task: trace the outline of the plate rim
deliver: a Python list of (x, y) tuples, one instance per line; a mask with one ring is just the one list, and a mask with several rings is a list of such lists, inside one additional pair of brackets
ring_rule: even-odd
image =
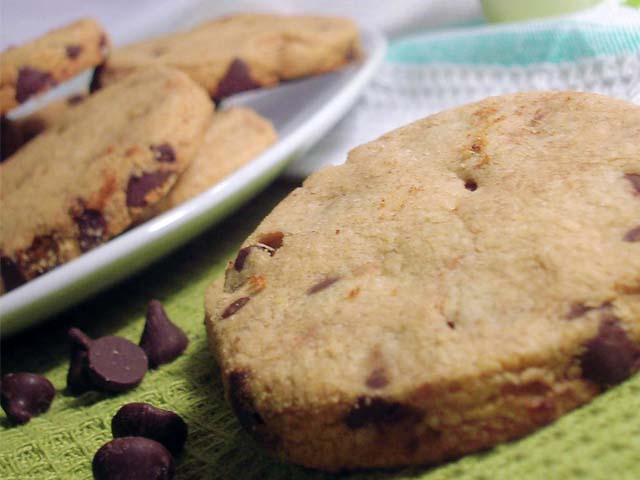
[[(342, 118), (353, 105), (366, 85), (382, 62), (387, 49), (387, 41), (380, 31), (373, 29), (360, 29), (365, 58), (338, 93), (299, 126), (249, 163), (199, 195), (111, 239), (104, 244), (38, 277), (0, 297), (0, 338), (4, 339), (39, 323), (136, 273), (157, 260), (175, 250), (200, 233), (234, 212), (238, 207), (273, 181), (287, 165), (307, 151)], [(88, 281), (96, 284), (87, 286)]]

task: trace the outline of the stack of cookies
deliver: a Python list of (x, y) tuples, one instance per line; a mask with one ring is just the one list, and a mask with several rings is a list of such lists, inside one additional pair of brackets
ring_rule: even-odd
[[(215, 113), (215, 102), (238, 92), (273, 85), (283, 81), (333, 71), (357, 57), (359, 49), (358, 31), (351, 22), (338, 18), (259, 15), (238, 15), (209, 22), (191, 30), (113, 50), (106, 31), (95, 20), (85, 19), (53, 31), (22, 46), (9, 48), (0, 55), (0, 113), (2, 117), (2, 162), (0, 172), (3, 224), (0, 233), (0, 291), (10, 290), (94, 248), (141, 221), (167, 210), (207, 189), (272, 145), (278, 136), (270, 122), (248, 108), (237, 108)], [(25, 118), (10, 114), (15, 107), (90, 68), (95, 68), (89, 90), (49, 104)]]

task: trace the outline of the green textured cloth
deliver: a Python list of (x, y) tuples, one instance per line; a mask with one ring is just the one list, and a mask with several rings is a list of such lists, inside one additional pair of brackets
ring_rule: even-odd
[[(265, 455), (241, 429), (224, 401), (218, 372), (207, 350), (203, 322), (203, 294), (207, 285), (222, 272), (227, 261), (260, 220), (293, 187), (277, 183), (228, 220), (199, 237), (177, 252), (121, 285), (71, 310), (41, 327), (5, 341), (2, 345), (2, 369), (4, 373), (12, 371), (32, 371), (45, 374), (55, 385), (57, 393), (50, 411), (23, 426), (11, 427), (4, 416), (0, 417), (0, 479), (91, 478), (91, 460), (97, 449), (110, 438), (110, 420), (121, 405), (134, 401), (145, 401), (177, 412), (185, 418), (190, 428), (186, 450), (177, 461), (177, 478), (282, 479), (323, 479), (331, 476), (280, 462)], [(527, 438), (435, 468), (393, 472), (360, 472), (349, 477), (354, 479), (385, 478), (437, 480), (450, 479), (583, 479), (634, 480), (640, 478), (640, 374), (633, 379), (599, 397), (589, 405), (570, 414)], [(66, 332), (70, 325), (77, 325), (91, 335), (118, 334), (137, 343), (143, 327), (146, 304), (153, 297), (163, 302), (170, 317), (188, 333), (190, 344), (185, 354), (172, 363), (148, 373), (139, 388), (114, 396), (91, 391), (75, 398), (64, 392), (68, 355)]]

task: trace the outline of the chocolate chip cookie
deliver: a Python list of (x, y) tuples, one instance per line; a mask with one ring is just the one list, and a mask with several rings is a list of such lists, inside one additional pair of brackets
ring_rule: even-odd
[(147, 214), (147, 210), (166, 194), (196, 154), (211, 120), (213, 106), (205, 91), (183, 73), (176, 70), (157, 67), (141, 71), (91, 96), (64, 115), (51, 127), (31, 141), (0, 166), (2, 225), (0, 232), (0, 264), (4, 289), (11, 289), (101, 244)]
[(282, 81), (328, 72), (341, 67), (356, 57), (360, 48), (357, 28), (350, 20), (328, 17), (263, 15), (259, 14), (245, 14), (220, 18), (201, 25), (190, 31), (152, 39), (114, 50), (105, 67), (98, 72), (94, 85), (104, 85), (132, 71), (152, 65), (166, 65), (183, 70), (206, 89), (214, 99), (219, 100), (238, 92), (276, 84)]
[(219, 364), (230, 405), (243, 426), (275, 454), (306, 466), (330, 470), (370, 467), (392, 467), (441, 461), (526, 435), (628, 378), (640, 368), (640, 107), (601, 95), (571, 92), (535, 92), (495, 97), (425, 118), (353, 150), (346, 165), (321, 169), (286, 199), (258, 226), (229, 265), (224, 280), (211, 286), (206, 295), (206, 322), (211, 347)]
[(9, 48), (0, 54), (0, 114), (4, 114), (30, 98), (45, 91), (59, 83), (103, 62), (107, 56), (110, 44), (109, 38), (101, 26), (94, 19), (82, 19), (63, 27), (52, 31), (23, 45)]
[(198, 153), (184, 173), (180, 176), (175, 185), (167, 195), (152, 208), (154, 214), (167, 210), (186, 201), (203, 192), (256, 157), (276, 141), (277, 135), (270, 121), (248, 108), (237, 107), (226, 111), (221, 111), (214, 114), (212, 122)]
[(14, 119), (2, 117), (1, 122), (1, 140), (0, 157), (3, 162), (25, 144), (42, 132), (53, 125), (63, 116), (86, 98), (86, 94), (80, 93), (71, 96), (65, 99), (56, 100), (50, 103), (27, 116)]

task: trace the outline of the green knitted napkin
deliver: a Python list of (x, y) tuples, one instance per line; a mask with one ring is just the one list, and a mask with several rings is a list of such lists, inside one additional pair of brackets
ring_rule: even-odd
[[(223, 271), (226, 262), (261, 219), (293, 187), (277, 183), (233, 217), (198, 238), (179, 251), (123, 284), (75, 308), (44, 326), (2, 342), (2, 371), (33, 371), (45, 374), (58, 390), (50, 411), (22, 426), (12, 427), (0, 413), (0, 478), (6, 480), (27, 478), (40, 479), (91, 479), (91, 461), (96, 450), (111, 438), (110, 421), (117, 409), (126, 402), (143, 401), (178, 412), (189, 424), (189, 435), (186, 450), (178, 460), (176, 478), (181, 479), (327, 479), (331, 476), (280, 462), (265, 455), (240, 428), (225, 402), (218, 373), (207, 350), (203, 322), (203, 296), (206, 286)], [(389, 472), (360, 472), (350, 477), (354, 479), (385, 478), (435, 480), (564, 479), (636, 480), (640, 476), (640, 374), (601, 396), (591, 403), (527, 438), (435, 468)], [(90, 392), (75, 398), (64, 393), (68, 351), (66, 332), (70, 324), (79, 326), (95, 337), (106, 334), (117, 334), (137, 342), (142, 331), (146, 304), (153, 297), (163, 302), (170, 317), (186, 331), (191, 342), (185, 354), (172, 363), (148, 373), (139, 387), (125, 394), (113, 395)]]

